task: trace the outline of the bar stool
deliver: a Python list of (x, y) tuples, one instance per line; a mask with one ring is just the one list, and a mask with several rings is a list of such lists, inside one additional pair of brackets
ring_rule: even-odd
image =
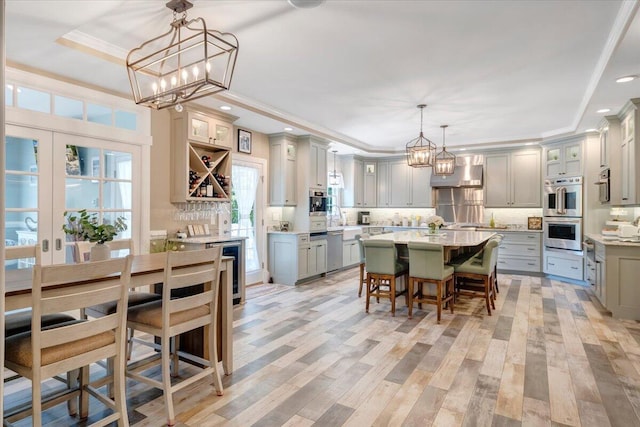
[(398, 259), (397, 251), (394, 242), (368, 239), (363, 241), (365, 252), (366, 276), (366, 312), (369, 313), (370, 298), (375, 296), (379, 302), (379, 298), (388, 298), (391, 302), (391, 310), (392, 316), (395, 316), (395, 303), (396, 297), (407, 291), (405, 290), (397, 291), (396, 282), (396, 278), (403, 276), (406, 282), (408, 271), (408, 266), (406, 262)]
[[(443, 304), (448, 303), (452, 314), (453, 312), (454, 286), (454, 268), (444, 263), (444, 248), (440, 245), (423, 242), (413, 242), (408, 244), (409, 260), (408, 306), (409, 318), (412, 318), (413, 301), (419, 302), (419, 307), (422, 308), (422, 303), (435, 304), (437, 307), (437, 323), (440, 323)], [(436, 296), (425, 294), (423, 284), (436, 284)], [(414, 292), (414, 285), (418, 285), (415, 289), (418, 292)]]
[[(124, 381), (125, 319), (131, 267), (131, 256), (124, 258), (83, 264), (42, 266), (34, 266), (32, 293), (33, 318), (31, 331), (11, 336), (5, 340), (5, 361), (8, 368), (32, 381), (32, 399), (30, 408), (19, 408), (15, 411), (5, 410), (5, 421), (9, 423), (30, 415), (34, 426), (42, 425), (42, 410), (80, 395), (80, 418), (88, 417), (88, 394), (92, 395), (115, 411), (92, 425), (106, 425), (117, 421), (119, 426), (128, 426)], [(44, 315), (61, 311), (81, 309), (90, 303), (101, 303), (106, 301), (117, 301), (117, 309), (114, 314), (97, 319), (69, 322), (53, 328), (43, 328), (39, 326)], [(41, 380), (72, 370), (80, 370), (80, 384), (76, 388), (77, 380), (70, 384), (65, 392), (46, 397), (43, 403)], [(98, 378), (90, 382), (89, 369), (91, 364), (107, 358), (115, 358), (113, 378)], [(97, 391), (100, 387), (112, 381), (115, 387), (115, 399), (111, 400)]]
[(363, 244), (363, 239), (369, 238), (369, 234), (365, 233), (355, 235), (355, 238), (358, 243), (359, 247), (360, 260), (359, 267), (359, 284), (358, 297), (361, 297), (362, 293), (363, 286), (366, 282), (365, 269), (365, 252)]
[(454, 268), (456, 285), (459, 294), (475, 297), (481, 297), (485, 298), (488, 314), (491, 315), (491, 308), (495, 309), (494, 298), (495, 300), (494, 287), (494, 274), (496, 270), (498, 247), (499, 243), (497, 239), (490, 239), (486, 244), (480, 255), (471, 258), (462, 264)]
[[(203, 250), (167, 253), (167, 262), (165, 267), (162, 300), (128, 308), (128, 327), (134, 330), (139, 330), (161, 338), (160, 353), (130, 364), (127, 368), (127, 375), (136, 380), (163, 390), (168, 425), (175, 425), (175, 416), (173, 394), (182, 389), (211, 374), (217, 394), (222, 396), (223, 389), (218, 366), (217, 343), (217, 312), (219, 289), (219, 272), (222, 250), (221, 245)], [(208, 326), (208, 345), (203, 359), (186, 353), (180, 353), (180, 357), (203, 368), (191, 376), (173, 384), (171, 380), (171, 359), (177, 369), (177, 350), (173, 353), (170, 348), (171, 338), (204, 326)], [(210, 282), (210, 288), (202, 286), (194, 288), (194, 293), (188, 296), (172, 299), (172, 290), (195, 286)], [(158, 381), (144, 374), (149, 368), (161, 363), (162, 380)]]

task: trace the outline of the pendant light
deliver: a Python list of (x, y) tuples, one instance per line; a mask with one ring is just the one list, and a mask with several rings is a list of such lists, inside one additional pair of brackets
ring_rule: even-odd
[(337, 163), (336, 156), (337, 150), (332, 150), (332, 151), (334, 155), (333, 170), (334, 171), (329, 173), (329, 182), (328, 186), (330, 187), (337, 188), (343, 188), (343, 183), (342, 174), (338, 174), (336, 170), (336, 161)]
[(406, 156), (408, 165), (414, 167), (431, 167), (435, 153), (436, 147), (434, 143), (428, 139), (424, 137), (423, 130), (423, 111), (427, 104), (421, 104), (416, 107), (420, 109), (421, 118), (420, 133), (418, 137), (410, 141), (406, 145)]
[(445, 130), (449, 125), (441, 125), (443, 132), (443, 146), (442, 151), (435, 156), (433, 168), (433, 174), (441, 176), (450, 175), (454, 173), (455, 168), (456, 156), (446, 150), (445, 137)]

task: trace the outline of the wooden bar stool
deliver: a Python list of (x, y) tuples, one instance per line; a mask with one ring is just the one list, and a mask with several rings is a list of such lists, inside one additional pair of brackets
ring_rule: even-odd
[[(408, 294), (409, 318), (412, 318), (412, 311), (414, 301), (419, 303), (421, 309), (422, 303), (435, 304), (437, 307), (437, 322), (440, 323), (443, 304), (448, 303), (452, 314), (453, 312), (454, 286), (454, 267), (444, 264), (444, 248), (440, 245), (421, 242), (408, 243), (409, 261), (409, 275)], [(436, 295), (429, 295), (425, 293), (424, 284), (435, 284), (436, 288)]]
[(495, 309), (494, 298), (495, 300), (494, 287), (494, 274), (496, 270), (498, 247), (499, 243), (497, 239), (490, 239), (485, 246), (480, 255), (471, 258), (467, 261), (460, 265), (455, 267), (455, 275), (456, 287), (460, 295), (466, 295), (474, 297), (481, 297), (485, 298), (488, 314), (491, 315), (491, 308)]
[(360, 258), (359, 269), (359, 284), (358, 297), (361, 297), (363, 287), (366, 283), (365, 268), (365, 252), (363, 244), (363, 239), (369, 238), (369, 234), (365, 233), (355, 235), (355, 239), (357, 240), (359, 247)]
[(395, 305), (396, 297), (407, 291), (405, 290), (397, 291), (396, 278), (403, 276), (406, 282), (408, 271), (408, 264), (398, 259), (396, 247), (394, 243), (390, 241), (378, 241), (369, 239), (362, 241), (365, 249), (366, 277), (366, 312), (369, 313), (370, 297), (376, 297), (378, 302), (380, 298), (388, 298), (391, 302), (391, 310), (392, 316), (395, 316)]

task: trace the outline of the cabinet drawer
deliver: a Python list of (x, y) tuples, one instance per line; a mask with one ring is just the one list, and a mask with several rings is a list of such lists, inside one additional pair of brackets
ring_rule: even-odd
[(538, 257), (533, 258), (525, 257), (500, 257), (497, 262), (497, 266), (499, 270), (514, 270), (518, 271), (539, 272), (541, 271), (540, 258)]
[(502, 232), (503, 238), (502, 243), (530, 243), (540, 245), (541, 237), (541, 233), (521, 232)]
[(299, 234), (298, 237), (298, 245), (301, 245), (308, 244), (310, 240), (309, 239), (309, 234)]
[(326, 231), (327, 227), (326, 217), (312, 218), (314, 217), (310, 218), (310, 228), (309, 226), (310, 231)]
[(545, 273), (579, 280), (583, 280), (583, 264), (581, 260), (575, 260), (557, 257), (548, 254), (545, 258)]
[(515, 243), (507, 242), (503, 241), (499, 247), (499, 256), (505, 255), (507, 256), (514, 255), (518, 255), (540, 257), (540, 245), (539, 241), (535, 242)]

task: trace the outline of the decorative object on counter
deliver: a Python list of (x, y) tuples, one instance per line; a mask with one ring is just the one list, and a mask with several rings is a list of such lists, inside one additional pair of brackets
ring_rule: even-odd
[(290, 231), (290, 225), (289, 221), (280, 221), (279, 227), (279, 231), (287, 232)]
[(423, 111), (427, 104), (420, 104), (416, 107), (420, 109), (421, 123), (419, 136), (406, 144), (406, 156), (408, 165), (412, 167), (431, 167), (433, 164), (433, 159), (435, 155), (436, 145), (428, 139), (424, 137), (423, 130)]
[(251, 143), (252, 145), (251, 136), (251, 132), (242, 129), (238, 129), (238, 152), (242, 153), (251, 154)]
[(187, 230), (189, 237), (193, 237), (208, 236), (210, 235), (210, 231), (209, 226), (208, 224), (191, 224), (187, 225)]
[(126, 65), (135, 103), (156, 109), (161, 109), (174, 106), (178, 112), (182, 111), (181, 103), (196, 99), (229, 89), (235, 66), (238, 49), (238, 39), (232, 34), (207, 29), (205, 21), (201, 18), (187, 20), (187, 11), (194, 5), (186, 0), (171, 0), (165, 5), (174, 12), (169, 31), (134, 48), (127, 54)]
[(66, 234), (73, 237), (72, 241), (88, 241), (96, 244), (91, 248), (90, 261), (107, 260), (110, 258), (111, 251), (106, 242), (112, 241), (117, 234), (127, 229), (126, 218), (121, 216), (116, 218), (113, 224), (105, 223), (99, 224), (97, 214), (95, 213), (89, 214), (85, 208), (74, 213), (63, 212), (68, 224), (63, 224), (62, 229)]
[(494, 214), (492, 213), (489, 225), (490, 225), (490, 228), (495, 228), (495, 223)]
[(542, 230), (542, 217), (528, 217), (528, 229), (531, 230)]
[(445, 137), (445, 130), (449, 125), (442, 125), (440, 126), (443, 130), (443, 147), (440, 153), (436, 154), (433, 167), (433, 174), (440, 176), (452, 175), (454, 173), (455, 169), (456, 156), (452, 153), (446, 150)]
[(432, 234), (436, 234), (439, 230), (444, 224), (444, 222), (443, 218), (437, 215), (433, 215), (429, 217), (428, 217), (426, 221), (429, 228), (429, 233)]
[(165, 252), (167, 249), (167, 230), (151, 230), (149, 234), (150, 234), (150, 238), (149, 253), (156, 253)]

